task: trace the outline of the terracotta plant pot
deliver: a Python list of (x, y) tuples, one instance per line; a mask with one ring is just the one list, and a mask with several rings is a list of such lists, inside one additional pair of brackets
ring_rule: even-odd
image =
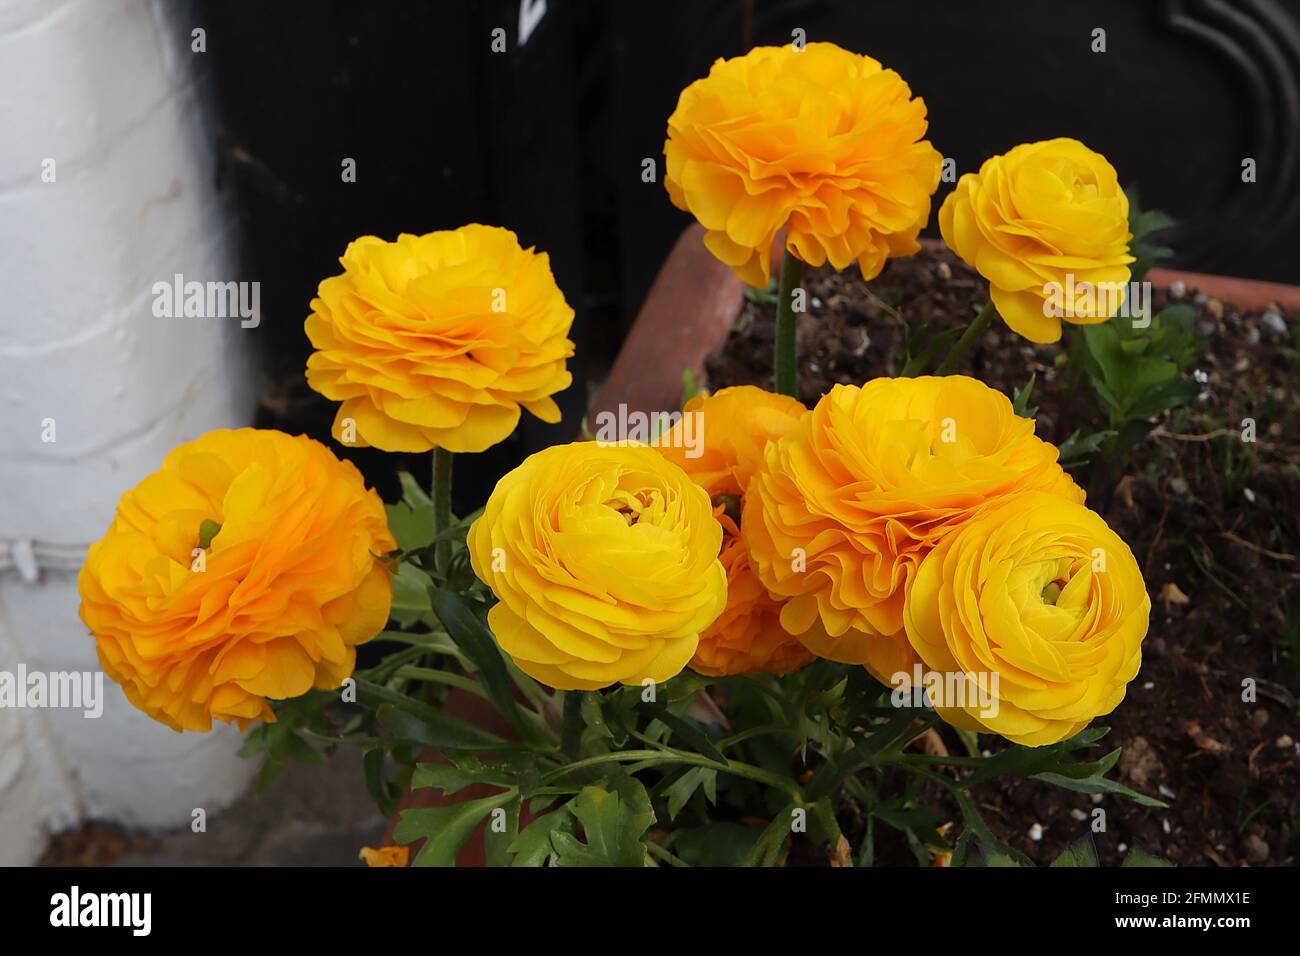
[[(682, 233), (657, 276), (649, 294), (607, 378), (595, 397), (588, 421), (601, 411), (616, 413), (621, 402), (630, 411), (675, 411), (680, 401), (683, 370), (694, 371), (701, 385), (705, 385), (704, 360), (725, 343), (727, 335), (742, 311), (743, 286), (730, 269), (714, 258), (703, 245), (704, 228), (694, 223)], [(1287, 312), (1300, 311), (1300, 286), (1165, 269), (1152, 268), (1147, 277), (1152, 284), (1164, 289), (1181, 280), (1186, 287), (1246, 310), (1261, 310), (1272, 304)], [(935, 248), (943, 246), (938, 240), (922, 240), (923, 244)], [(773, 254), (779, 268), (779, 246)]]

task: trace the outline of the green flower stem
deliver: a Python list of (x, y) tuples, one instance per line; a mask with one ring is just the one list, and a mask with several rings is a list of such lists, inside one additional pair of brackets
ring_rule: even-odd
[[(431, 497), (433, 506), (433, 529), (435, 537), (448, 529), (451, 525), (451, 496), (453, 453), (440, 447), (433, 450)], [(437, 541), (435, 548), (435, 567), (445, 571), (450, 561), (451, 540)]]
[(817, 801), (810, 806), (814, 816), (831, 846), (834, 852), (842, 833), (835, 815), (832, 803), (834, 795), (826, 799)]
[(796, 328), (797, 316), (793, 309), (793, 293), (802, 283), (805, 265), (786, 248), (784, 254), (779, 281), (775, 336), (774, 363), (775, 388), (778, 393), (793, 397), (798, 396), (798, 366)]
[(561, 750), (570, 761), (578, 761), (581, 755), (581, 737), (583, 726), (583, 721), (581, 713), (582, 691), (564, 691)]
[(976, 318), (966, 330), (936, 371), (937, 375), (948, 375), (954, 372), (961, 360), (988, 326), (996, 312), (991, 300), (983, 306)]
[(646, 765), (658, 763), (699, 766), (750, 779), (799, 798), (800, 794), (797, 786), (792, 782), (754, 766), (733, 761), (722, 764), (699, 755), (648, 749), (611, 752), (580, 760), (543, 775), (538, 786), (544, 786), (576, 770), (605, 764), (644, 761)]

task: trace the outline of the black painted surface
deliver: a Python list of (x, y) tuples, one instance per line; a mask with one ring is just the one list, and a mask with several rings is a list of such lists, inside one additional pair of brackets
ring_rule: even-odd
[[(561, 399), (566, 422), (552, 428), (530, 420), (510, 441), (483, 456), (462, 456), (457, 506), (464, 509), (481, 500), (494, 477), (531, 449), (575, 435), (585, 401), (586, 361), (598, 368), (608, 361), (687, 216), (671, 207), (661, 183), (642, 182), (642, 160), (661, 157), (666, 122), (682, 87), (706, 72), (714, 58), (741, 53), (744, 0), (552, 0), (525, 46), (518, 45), (521, 0), (382, 1), (360, 4), (335, 0), (199, 0), (194, 17), (208, 32), (207, 69), (215, 81), (223, 185), (237, 195), (247, 276), (261, 280), (268, 379), (282, 384), (298, 382), (309, 348), (301, 326), (317, 281), (337, 270), (337, 258), (353, 236), (454, 227), (473, 220), (506, 225), (550, 254), (558, 280), (577, 313), (575, 387)], [(963, 172), (1023, 140), (1074, 135), (1112, 159), (1125, 184), (1138, 183), (1145, 205), (1161, 207), (1182, 220), (1177, 266), (1300, 283), (1300, 0), (981, 0), (755, 0), (752, 26), (754, 43), (789, 43), (792, 28), (874, 56), (903, 75), (929, 105), (932, 140)], [(265, 411), (263, 423), (327, 436), (332, 406), (307, 394), (302, 402)], [(390, 494), (392, 456), (362, 452), (356, 456)], [(357, 183), (341, 183), (342, 158), (357, 159)], [(1240, 181), (1244, 157), (1258, 161), (1258, 182)], [(507, 52), (492, 52), (492, 30), (505, 30)], [(1106, 30), (1106, 53), (1092, 52), (1094, 28)]]

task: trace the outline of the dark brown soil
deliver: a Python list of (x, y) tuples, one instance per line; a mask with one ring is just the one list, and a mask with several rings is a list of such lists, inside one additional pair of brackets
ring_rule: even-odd
[[(1111, 776), (1169, 803), (1168, 810), (1146, 809), (1118, 797), (1093, 798), (1030, 781), (988, 786), (975, 795), (992, 829), (1034, 860), (1046, 862), (1089, 830), (1095, 807), (1105, 810), (1106, 830), (1093, 835), (1103, 865), (1115, 864), (1135, 845), (1180, 865), (1291, 865), (1296, 859), (1300, 785), (1300, 559), (1300, 448), (1296, 435), (1298, 334), (1295, 316), (1287, 317), (1285, 332), (1258, 313), (1246, 313), (1187, 289), (1181, 299), (1197, 309), (1199, 401), (1161, 417), (1151, 435), (1125, 460), (1103, 474), (1096, 463), (1075, 472), (1092, 505), (1130, 545), (1141, 563), (1154, 606), (1141, 670), (1117, 711), (1098, 722), (1113, 728), (1104, 745), (1125, 747), (1122, 762)], [(984, 280), (942, 248), (891, 262), (879, 278), (865, 284), (857, 273), (809, 272), (809, 313), (799, 319), (802, 399), (810, 404), (833, 385), (897, 373), (904, 361), (904, 322), (931, 332), (971, 319), (987, 296)], [(1082, 422), (1102, 423), (1086, 396), (1070, 395), (1061, 370), (1062, 347), (1030, 344), (997, 321), (959, 369), (1009, 394), (1034, 375), (1039, 436), (1059, 444)], [(748, 302), (724, 349), (706, 366), (710, 388), (743, 383), (771, 387), (773, 305), (761, 295)], [(1258, 442), (1244, 444), (1237, 434), (1247, 416), (1257, 421)], [(1243, 680), (1255, 681), (1256, 702), (1243, 701)], [(951, 813), (937, 788), (927, 796), (936, 808)], [(1170, 300), (1170, 290), (1154, 290), (1157, 310)], [(952, 753), (961, 752), (953, 733), (942, 735)], [(1000, 749), (998, 738), (980, 737), (983, 747)]]

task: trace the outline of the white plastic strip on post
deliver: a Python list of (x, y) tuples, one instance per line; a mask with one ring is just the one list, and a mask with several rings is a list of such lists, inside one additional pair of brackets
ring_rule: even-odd
[[(206, 71), (192, 47), (189, 5), (138, 0), (3, 0), (0, 8), (0, 388), (0, 673), (98, 671), (94, 643), (77, 617), (76, 571), (89, 543), (104, 533), (120, 493), (157, 467), (169, 449), (212, 428), (249, 424), (255, 401), (247, 368), (257, 332), (234, 319), (156, 317), (152, 287), (179, 274), (201, 281), (237, 281), (232, 210), (214, 193), (215, 150), (206, 132), (196, 78)], [(176, 734), (132, 709), (116, 685), (104, 682), (103, 714), (95, 720), (74, 709), (0, 707), (0, 865), (31, 862), (50, 832), (93, 818), (152, 828), (187, 826), (199, 807), (210, 815), (243, 792), (255, 768), (236, 756), (238, 733)]]

